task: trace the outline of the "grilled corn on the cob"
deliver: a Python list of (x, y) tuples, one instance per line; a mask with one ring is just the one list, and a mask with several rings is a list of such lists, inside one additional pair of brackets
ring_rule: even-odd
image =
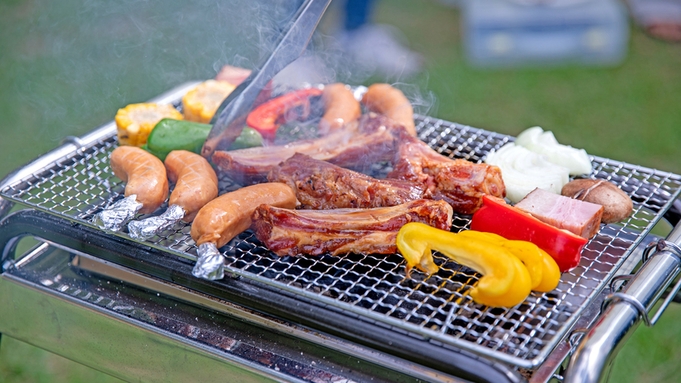
[(117, 126), (118, 139), (120, 145), (128, 145), (140, 147), (146, 143), (148, 136), (156, 124), (164, 118), (169, 118), (182, 120), (184, 116), (171, 105), (161, 105), (153, 103), (128, 104), (125, 108), (119, 109), (115, 117), (115, 121)]
[(208, 80), (198, 85), (197, 87), (191, 90), (183, 97), (182, 101), (185, 120), (206, 123), (210, 122), (217, 109), (222, 102), (235, 88), (233, 84), (224, 81)]

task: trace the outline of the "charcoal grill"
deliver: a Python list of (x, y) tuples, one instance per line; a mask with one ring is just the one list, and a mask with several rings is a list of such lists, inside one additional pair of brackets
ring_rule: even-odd
[[(190, 275), (197, 249), (189, 234), (190, 226), (182, 222), (147, 241), (134, 240), (125, 233), (102, 232), (90, 222), (93, 215), (123, 195), (124, 185), (109, 169), (108, 156), (117, 143), (115, 123), (111, 122), (84, 136), (68, 138), (63, 145), (9, 175), (0, 185), (0, 242), (3, 248), (0, 281), (0, 332), (35, 345), (129, 381), (197, 381), (201, 379), (240, 381), (486, 381), (596, 381), (604, 378), (620, 343), (641, 321), (652, 326), (680, 287), (674, 282), (681, 266), (681, 231), (675, 229), (664, 239), (650, 233), (660, 221), (678, 224), (679, 175), (594, 156), (592, 177), (613, 182), (634, 200), (634, 212), (627, 221), (603, 226), (584, 248), (579, 266), (563, 274), (558, 288), (548, 293), (532, 293), (525, 302), (513, 308), (491, 308), (475, 304), (466, 292), (477, 283), (479, 275), (435, 254), (440, 271), (430, 278), (416, 271), (407, 279), (403, 259), (398, 255), (348, 254), (336, 257), (279, 257), (270, 252), (247, 230), (224, 247), (226, 277), (219, 281), (200, 280)], [(479, 162), (491, 151), (513, 141), (513, 137), (425, 116), (416, 116), (418, 137), (444, 156)], [(184, 84), (150, 101), (180, 105), (179, 98), (196, 83)], [(470, 216), (454, 215), (453, 232), (469, 228)], [(221, 193), (240, 187), (225, 177), (220, 182)], [(387, 164), (375, 164), (377, 174), (385, 173)], [(662, 306), (652, 315), (653, 306), (665, 296)]]

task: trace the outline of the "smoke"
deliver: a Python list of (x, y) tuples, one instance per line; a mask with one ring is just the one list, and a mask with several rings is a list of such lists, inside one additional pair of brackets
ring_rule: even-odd
[(127, 0), (114, 2), (65, 0), (57, 2), (35, 0), (3, 5), (2, 30), (5, 41), (13, 42), (2, 49), (2, 71), (3, 94), (12, 95), (8, 109), (13, 111), (16, 123), (36, 129), (39, 136), (53, 147), (65, 136), (82, 134), (112, 119), (117, 109), (129, 103), (145, 101), (184, 82), (213, 78), (221, 66), (229, 64), (253, 69), (272, 48), (272, 44), (295, 10), (290, 1), (243, 0), (209, 1), (137, 1)]
[(427, 86), (428, 80), (427, 75), (422, 84), (411, 82), (396, 82), (391, 85), (401, 90), (410, 101), (414, 109), (414, 114), (425, 115), (436, 115), (438, 105), (436, 95), (431, 91), (429, 91)]
[[(131, 103), (143, 102), (184, 82), (210, 79), (226, 64), (253, 69), (272, 51), (277, 39), (302, 1), (278, 0), (198, 0), (187, 2), (174, 0), (120, 1), (64, 0), (57, 2), (45, 0), (34, 0), (26, 2), (12, 2), (1, 5), (0, 30), (3, 36), (0, 59), (0, 82), (3, 86), (3, 106), (9, 126), (27, 133), (17, 134), (25, 141), (39, 136), (39, 144), (31, 145), (41, 152), (24, 154), (31, 157), (17, 159), (18, 165), (56, 146), (66, 136), (84, 134), (113, 119), (117, 109)], [(329, 83), (338, 81), (358, 85), (363, 80), (361, 74), (353, 72), (334, 40), (333, 32), (323, 26), (314, 36), (309, 48), (301, 60), (277, 78), (285, 82)], [(405, 82), (398, 84), (418, 108), (425, 107), (433, 100), (430, 95), (420, 93), (416, 87)], [(338, 11), (330, 8), (325, 19), (330, 20), (338, 17)], [(9, 146), (8, 140), (3, 140), (2, 151)]]

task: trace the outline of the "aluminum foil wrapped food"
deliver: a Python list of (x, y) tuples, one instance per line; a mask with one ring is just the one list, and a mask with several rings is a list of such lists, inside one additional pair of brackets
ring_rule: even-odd
[(185, 215), (185, 212), (183, 208), (177, 205), (171, 205), (165, 212), (158, 216), (155, 216), (140, 220), (133, 221), (128, 224), (129, 236), (134, 239), (140, 239), (145, 240), (151, 238), (162, 231), (170, 228), (183, 219)]
[(135, 215), (139, 212), (142, 207), (142, 203), (137, 202), (137, 196), (134, 194), (111, 204), (95, 215), (92, 220), (93, 224), (104, 230), (113, 231), (120, 231), (130, 220), (134, 219)]

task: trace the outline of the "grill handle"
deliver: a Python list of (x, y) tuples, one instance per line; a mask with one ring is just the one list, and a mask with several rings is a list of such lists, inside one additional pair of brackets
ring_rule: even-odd
[(619, 349), (641, 320), (648, 326), (654, 325), (681, 287), (681, 280), (677, 282), (652, 318), (650, 317), (651, 311), (677, 276), (681, 270), (681, 224), (677, 224), (667, 238), (652, 244), (645, 250), (641, 268), (626, 285), (622, 291), (608, 295), (603, 303), (600, 316), (592, 327), (584, 336), (577, 346), (567, 369), (564, 382), (569, 383), (578, 383), (603, 382), (607, 381), (612, 364)]

